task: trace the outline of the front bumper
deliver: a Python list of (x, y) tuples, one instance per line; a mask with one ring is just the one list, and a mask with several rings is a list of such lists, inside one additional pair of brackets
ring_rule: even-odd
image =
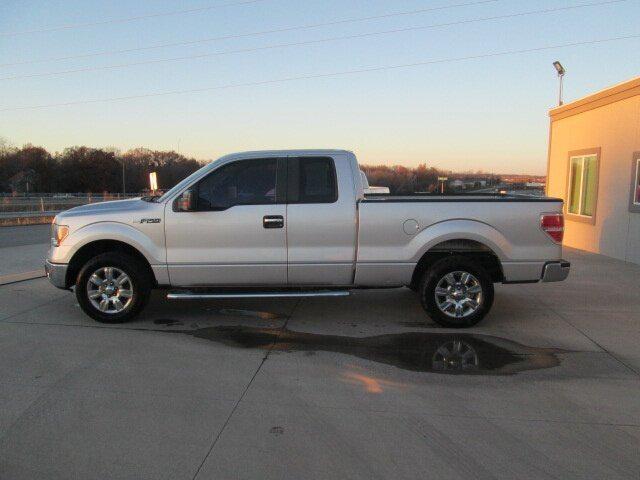
[(48, 259), (45, 263), (45, 270), (47, 277), (52, 284), (56, 287), (62, 289), (67, 289), (66, 280), (66, 276), (68, 265), (66, 264), (59, 264), (51, 263)]
[(570, 271), (570, 262), (563, 260), (558, 261), (548, 262), (544, 265), (542, 272), (542, 282), (556, 282), (565, 280), (568, 276)]

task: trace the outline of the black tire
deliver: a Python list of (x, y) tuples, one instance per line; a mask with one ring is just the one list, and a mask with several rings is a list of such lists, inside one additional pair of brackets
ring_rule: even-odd
[[(482, 320), (489, 311), (492, 305), (494, 296), (494, 289), (492, 279), (485, 269), (478, 263), (467, 257), (455, 255), (441, 259), (428, 268), (424, 274), (420, 284), (419, 293), (422, 306), (430, 317), (441, 326), (449, 328), (466, 328), (475, 325)], [(440, 308), (436, 299), (436, 289), (441, 281), (449, 274), (455, 272), (466, 272), (475, 277), (473, 285), (477, 291), (478, 283), (482, 291), (475, 297), (477, 306), (474, 311), (472, 306), (468, 306), (470, 311), (459, 317), (454, 316), (456, 309), (447, 314)], [(447, 297), (441, 295), (444, 304)]]
[[(81, 268), (75, 283), (75, 294), (81, 308), (88, 315), (99, 322), (106, 323), (124, 323), (138, 315), (148, 302), (152, 286), (152, 282), (146, 266), (134, 257), (121, 252), (107, 252), (92, 258)], [(107, 313), (96, 308), (89, 297), (88, 284), (93, 273), (105, 267), (113, 267), (125, 273), (130, 278), (129, 289), (131, 293), (130, 300), (121, 311)]]

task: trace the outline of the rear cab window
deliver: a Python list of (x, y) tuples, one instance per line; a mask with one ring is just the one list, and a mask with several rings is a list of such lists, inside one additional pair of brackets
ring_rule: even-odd
[(288, 203), (308, 204), (319, 203), (333, 203), (337, 201), (338, 197), (337, 181), (334, 160), (329, 157), (301, 157), (297, 158), (290, 158), (288, 165), (288, 180), (287, 199)]

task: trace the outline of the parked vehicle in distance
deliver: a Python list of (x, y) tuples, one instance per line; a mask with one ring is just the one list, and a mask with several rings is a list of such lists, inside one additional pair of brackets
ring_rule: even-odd
[(416, 291), (428, 316), (445, 327), (469, 327), (480, 321), (492, 307), (495, 283), (529, 283), (565, 280), (571, 266), (561, 258), (563, 227), (562, 200), (542, 197), (490, 194), (393, 196), (367, 193), (368, 185), (353, 153), (339, 150), (253, 151), (228, 155), (200, 169), (160, 197), (114, 201), (75, 207), (56, 216), (52, 226), (52, 244), (46, 264), (47, 275), (56, 288), (74, 289), (79, 304), (88, 315), (101, 322), (114, 323), (128, 321), (143, 309), (153, 288), (167, 289), (169, 299), (329, 296), (349, 295), (350, 289), (408, 287)]

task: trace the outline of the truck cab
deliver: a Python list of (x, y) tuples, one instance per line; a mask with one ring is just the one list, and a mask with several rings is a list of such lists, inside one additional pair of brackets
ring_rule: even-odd
[(357, 228), (356, 189), (354, 185), (352, 159), (345, 152), (319, 152), (303, 155), (283, 156), (277, 153), (265, 153), (234, 155), (221, 159), (220, 165), (170, 199), (168, 194), (165, 209), (166, 248), (168, 272), (172, 284), (186, 286), (209, 285), (337, 285), (346, 286), (352, 284), (356, 250)]

